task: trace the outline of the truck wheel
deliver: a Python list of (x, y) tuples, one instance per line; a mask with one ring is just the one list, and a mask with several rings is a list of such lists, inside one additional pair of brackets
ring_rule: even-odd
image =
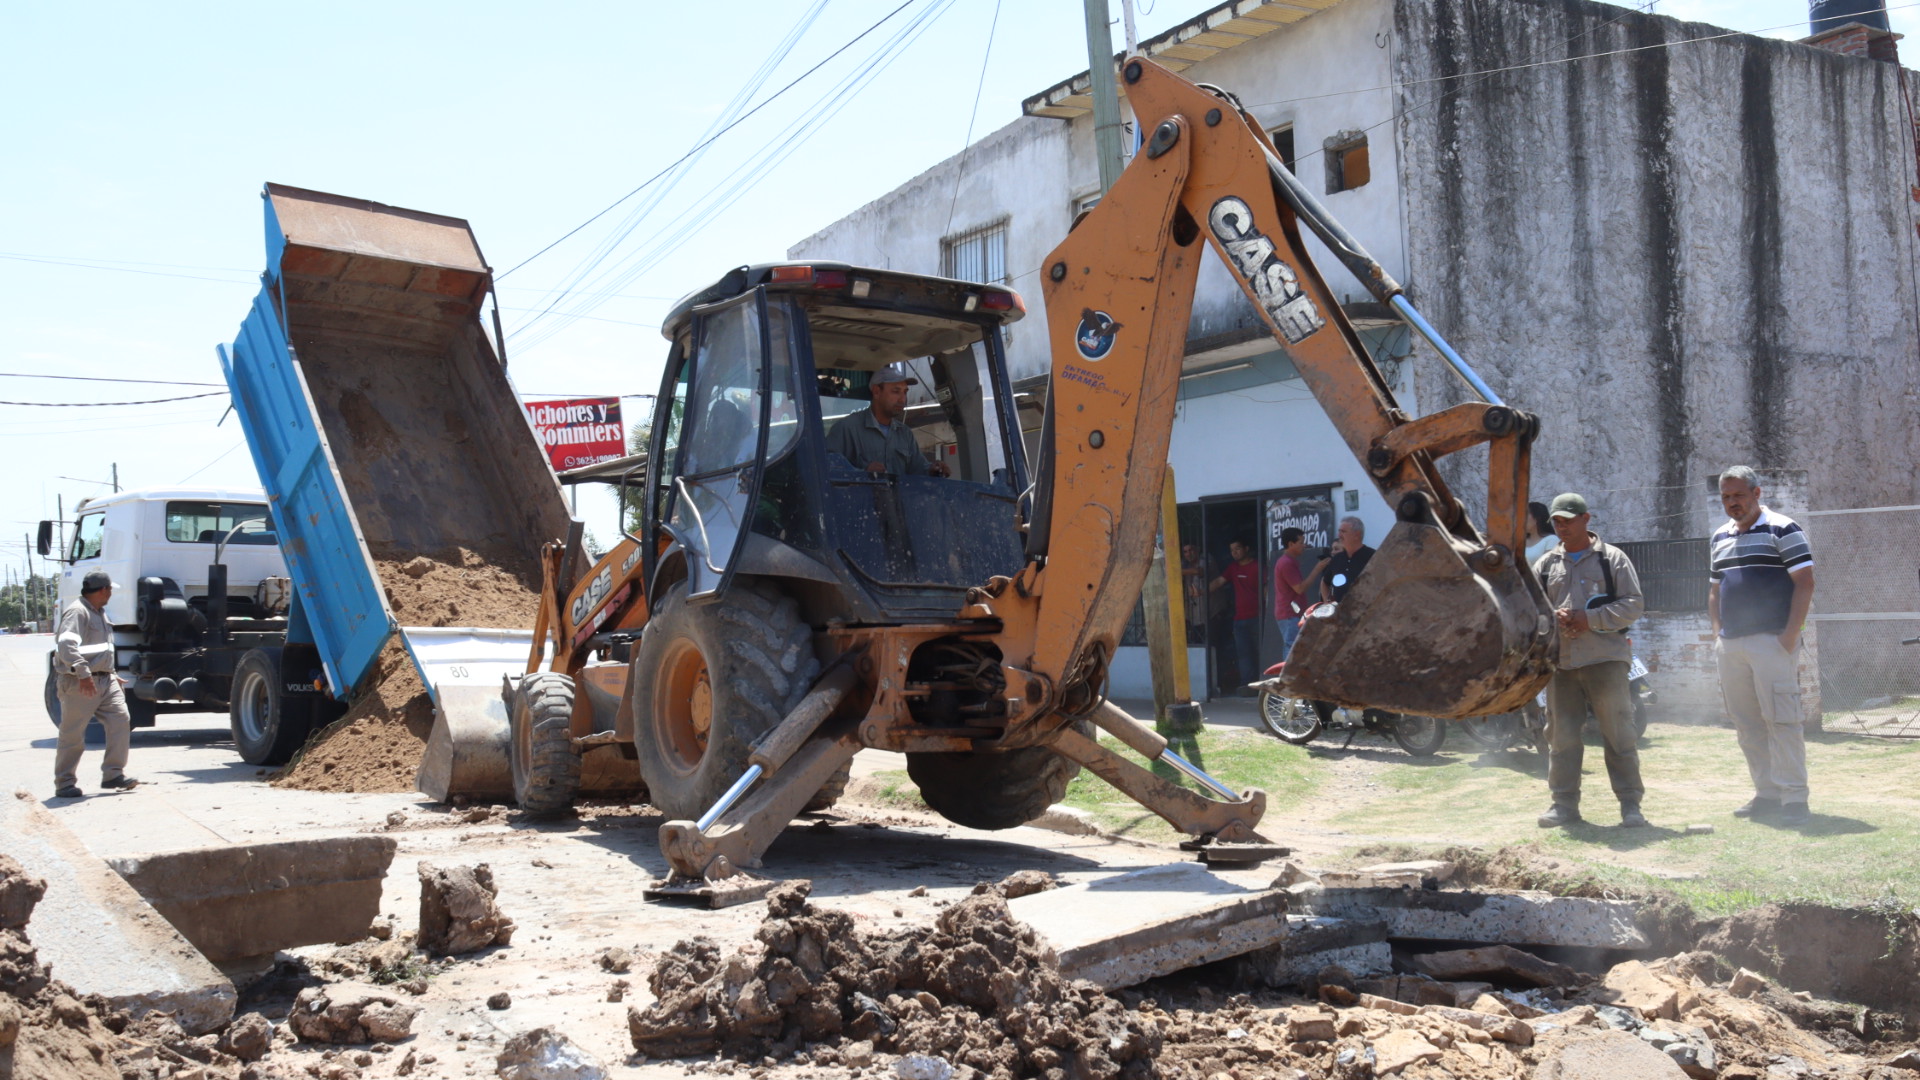
[[(61, 708), (58, 695), (58, 682), (56, 673), (49, 666), (44, 692), (44, 703), (52, 723), (57, 729), (61, 720)], [(84, 735), (86, 745), (100, 746), (105, 744), (104, 726), (97, 720), (93, 720), (88, 723)], [(131, 698), (128, 704), (131, 708)]]
[(573, 749), (570, 727), (575, 691), (572, 679), (561, 673), (541, 672), (521, 678), (514, 689), (510, 711), (509, 759), (515, 800), (521, 809), (532, 817), (552, 817), (571, 809), (581, 783), (581, 758)]
[[(1080, 772), (1080, 765), (1041, 746), (998, 752), (931, 752), (906, 754), (908, 772), (928, 806), (953, 823), (974, 829), (993, 830), (1012, 828), (1031, 822), (1064, 797), (1068, 784)], [(1077, 721), (1074, 728), (1084, 734), (1091, 733), (1086, 721)]]
[[(634, 659), (636, 744), (640, 771), (652, 804), (670, 819), (698, 819), (744, 774), (753, 743), (780, 722), (811, 688), (821, 667), (813, 652), (811, 628), (800, 620), (797, 603), (774, 585), (738, 580), (722, 601), (690, 606), (684, 581), (671, 587), (645, 627)], [(819, 794), (825, 795), (835, 786), (831, 780)]]
[(229, 708), (232, 737), (243, 760), (252, 765), (283, 765), (304, 745), (312, 729), (313, 709), (308, 699), (285, 695), (281, 674), (279, 650), (258, 647), (243, 654), (234, 671)]

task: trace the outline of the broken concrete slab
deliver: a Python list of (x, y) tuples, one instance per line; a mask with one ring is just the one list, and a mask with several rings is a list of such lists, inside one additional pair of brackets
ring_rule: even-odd
[(254, 845), (234, 845), (179, 852), (109, 859), (108, 863), (198, 949), (216, 964), (271, 954), (284, 948), (355, 940), (365, 936), (378, 912), (385, 875), (395, 853), (396, 841), (384, 836), (351, 836)]
[(1533, 1074), (1534, 1080), (1685, 1080), (1686, 1073), (1670, 1058), (1633, 1035), (1618, 1031), (1602, 1031), (1571, 1040), (1545, 1054)]
[(1234, 958), (1225, 977), (1230, 984), (1275, 987), (1313, 987), (1320, 972), (1331, 966), (1345, 969), (1350, 975), (1362, 977), (1378, 975), (1391, 970), (1392, 957), (1384, 923), (1308, 916), (1287, 916), (1286, 938), (1274, 945), (1253, 950)]
[(45, 900), (35, 908), (28, 933), (42, 961), (50, 965), (54, 976), (84, 994), (98, 994), (137, 1017), (156, 1012), (170, 1014), (183, 1030), (194, 1036), (222, 1028), (233, 1018), (237, 996), (233, 985), (122, 878), (97, 857), (51, 813), (35, 801), (0, 797), (0, 851), (17, 859), (28, 872), (47, 882)]
[(1631, 902), (1555, 896), (1537, 892), (1500, 893), (1399, 888), (1320, 888), (1300, 884), (1289, 889), (1294, 913), (1385, 920), (1390, 939), (1408, 940), (1467, 941), (1528, 945), (1571, 946), (1631, 950), (1648, 948), (1649, 942), (1636, 924), (1637, 906)]
[(1407, 962), (1416, 972), (1435, 979), (1451, 981), (1485, 979), (1497, 983), (1545, 987), (1573, 985), (1580, 977), (1572, 968), (1545, 960), (1507, 945), (1491, 945), (1467, 949), (1453, 950), (1409, 956)]
[(1038, 893), (1007, 901), (1012, 916), (1041, 934), (1056, 951), (1062, 973), (1112, 990), (1190, 967), (1275, 945), (1288, 935), (1285, 894), (1248, 889), (1222, 879), (1199, 863), (1174, 863), (1132, 871), (1096, 881)]
[(1423, 878), (1430, 878), (1437, 882), (1445, 882), (1451, 879), (1456, 869), (1454, 862), (1443, 860), (1418, 860), (1414, 861), (1378, 864), (1360, 868), (1359, 872), (1378, 875), (1393, 875), (1416, 874)]

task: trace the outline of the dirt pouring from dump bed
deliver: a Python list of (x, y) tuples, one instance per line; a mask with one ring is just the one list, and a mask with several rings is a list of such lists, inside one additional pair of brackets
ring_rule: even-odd
[[(343, 717), (316, 735), (295, 761), (272, 781), (277, 786), (329, 792), (411, 792), (432, 721), (432, 703), (405, 648), (396, 637), (384, 646), (365, 689)], [(401, 626), (466, 626), (531, 628), (538, 610), (538, 592), (526, 582), (531, 565), (526, 555), (515, 553), (481, 553), (458, 547), (434, 555), (405, 558), (394, 552), (377, 551), (375, 563), (393, 616)]]
[(852, 915), (807, 904), (809, 882), (792, 882), (775, 889), (755, 942), (728, 955), (707, 939), (685, 940), (663, 955), (648, 978), (655, 1004), (629, 1010), (628, 1029), (635, 1049), (651, 1057), (681, 1057), (718, 1051), (735, 1058), (785, 1057), (807, 1047), (814, 1063), (858, 1065), (874, 1051), (938, 1056), (956, 1066), (956, 1078), (1050, 1076), (1072, 1080), (1149, 1076), (1161, 1042), (1157, 1029), (1091, 984), (1062, 978), (1050, 950), (1031, 929), (1013, 919), (999, 891), (980, 892), (941, 913), (934, 927), (870, 935), (856, 930)]

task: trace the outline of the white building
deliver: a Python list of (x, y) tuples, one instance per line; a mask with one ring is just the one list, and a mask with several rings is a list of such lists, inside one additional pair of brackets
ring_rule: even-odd
[[(1142, 44), (1153, 58), (1236, 94), (1336, 216), (1508, 402), (1544, 418), (1534, 457), (1534, 498), (1580, 489), (1596, 506), (1595, 528), (1612, 542), (1704, 538), (1717, 513), (1707, 478), (1740, 461), (1795, 477), (1804, 510), (1920, 503), (1912, 462), (1920, 457), (1920, 274), (1916, 273), (1915, 135), (1887, 33), (1848, 29), (1861, 55), (1739, 35), (1587, 0), (1234, 0)], [(1315, 508), (1325, 526), (1351, 512), (1378, 538), (1392, 514), (1223, 269), (1208, 259), (1198, 286), (1171, 449), (1184, 537), (1223, 561), (1228, 539), (1255, 535), (1270, 574), (1280, 513)], [(1045, 256), (1098, 191), (1085, 73), (1028, 98), (1024, 116), (790, 249), (791, 254), (1012, 283), (1034, 309), (1010, 342), (1015, 377), (1040, 378), (1049, 368), (1037, 275)], [(1421, 416), (1466, 398), (1464, 387), (1311, 238), (1308, 247), (1409, 413)], [(1122, 648), (1109, 689), (1118, 697), (1148, 693), (1144, 648)], [(1471, 504), (1484, 490), (1484, 452), (1447, 458), (1447, 478)], [(1278, 658), (1277, 634), (1268, 619), (1262, 661)]]

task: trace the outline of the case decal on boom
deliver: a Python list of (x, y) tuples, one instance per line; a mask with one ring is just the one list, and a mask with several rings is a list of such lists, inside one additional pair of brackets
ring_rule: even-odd
[(1244, 200), (1228, 195), (1217, 201), (1209, 212), (1209, 226), (1233, 263), (1252, 288), (1260, 305), (1290, 344), (1297, 344), (1326, 324), (1324, 319), (1310, 298), (1301, 288), (1294, 270), (1276, 257), (1274, 244), (1255, 227), (1252, 212)]

